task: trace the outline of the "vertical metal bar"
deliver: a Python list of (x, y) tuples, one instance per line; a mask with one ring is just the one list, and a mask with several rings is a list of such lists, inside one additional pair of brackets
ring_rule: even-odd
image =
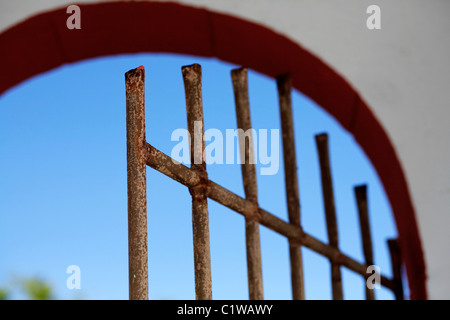
[(204, 128), (202, 98), (201, 66), (197, 64), (182, 67), (182, 71), (185, 90), (188, 126), (188, 130), (190, 134), (191, 164), (191, 168), (199, 174), (200, 178), (200, 183), (189, 189), (192, 196), (193, 241), (194, 245), (195, 286), (196, 300), (212, 300), (212, 294), (211, 266), (210, 255), (209, 220), (207, 201), (207, 185), (208, 179), (207, 175), (204, 150), (205, 146), (204, 139)]
[[(329, 157), (328, 138), (327, 134), (320, 134), (315, 136), (318, 152), (321, 172), (321, 176), (323, 196), (329, 242), (330, 246), (338, 249), (338, 235), (336, 215), (332, 181), (330, 163)], [(342, 300), (343, 298), (340, 264), (332, 261), (330, 261), (331, 265), (333, 300)]]
[[(359, 217), (361, 233), (363, 247), (363, 251), (365, 259), (365, 263), (369, 266), (374, 264), (373, 257), (372, 239), (371, 238), (370, 224), (368, 212), (367, 195), (367, 185), (362, 185), (354, 188), (354, 190), (357, 202)], [(369, 289), (366, 282), (365, 284), (366, 298), (368, 300), (375, 300), (375, 294), (374, 289)]]
[(397, 300), (404, 300), (403, 287), (401, 275), (401, 253), (398, 239), (390, 239), (387, 241), (389, 247), (391, 258), (393, 274), (393, 280), (395, 287), (394, 293)]
[(147, 212), (146, 189), (146, 160), (144, 148), (146, 142), (145, 133), (145, 90), (144, 86), (145, 76), (145, 72), (143, 66), (125, 73), (126, 91), (126, 117), (127, 139), (127, 177), (128, 199), (128, 239), (129, 261), (129, 298), (132, 300), (148, 300), (148, 263), (147, 240)]
[[(280, 109), (282, 136), (284, 160), (286, 194), (289, 220), (291, 224), (295, 225), (301, 228), (300, 206), (298, 180), (297, 173), (297, 165), (295, 147), (294, 131), (292, 110), (291, 93), (291, 79), (289, 75), (282, 75), (277, 78), (277, 83)], [(301, 251), (301, 244), (290, 240), (289, 245), (291, 275), (292, 291), (294, 300), (305, 300), (302, 254)]]
[[(251, 125), (249, 104), (247, 72), (247, 68), (241, 68), (232, 70), (231, 74), (235, 99), (238, 129), (243, 130), (239, 134), (239, 140), (241, 153), (242, 173), (246, 199), (250, 200), (253, 204), (250, 214), (246, 217), (246, 239), (247, 261), (248, 274), (249, 296), (250, 300), (263, 300), (263, 294), (262, 268), (261, 255), (259, 225), (260, 214), (258, 209), (257, 192), (256, 171), (254, 157), (252, 130)], [(247, 133), (248, 143), (245, 143), (245, 131)]]

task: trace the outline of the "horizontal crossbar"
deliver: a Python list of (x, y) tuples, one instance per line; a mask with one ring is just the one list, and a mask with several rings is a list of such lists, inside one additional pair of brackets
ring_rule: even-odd
[[(338, 249), (324, 243), (312, 236), (306, 233), (298, 226), (288, 223), (272, 214), (261, 208), (257, 208), (260, 214), (260, 218), (259, 223), (272, 230), (288, 238), (292, 243), (304, 246), (328, 258), (331, 262), (339, 264), (361, 275), (366, 279), (372, 275), (367, 273), (367, 265), (359, 263), (350, 257), (344, 254)], [(145, 147), (146, 164), (156, 170), (190, 188), (205, 182), (197, 172), (183, 165), (147, 143), (146, 142)], [(254, 212), (254, 203), (239, 196), (210, 180), (207, 180), (207, 197), (246, 217)], [(390, 279), (380, 274), (380, 284), (389, 289), (395, 292), (395, 283)]]

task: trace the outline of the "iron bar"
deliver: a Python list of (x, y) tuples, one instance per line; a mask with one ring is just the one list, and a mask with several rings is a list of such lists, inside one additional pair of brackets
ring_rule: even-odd
[[(259, 225), (260, 215), (258, 209), (257, 192), (256, 171), (255, 167), (253, 142), (249, 103), (247, 69), (245, 68), (233, 69), (231, 74), (234, 91), (238, 129), (241, 129), (238, 134), (241, 158), (241, 165), (243, 181), (246, 199), (254, 205), (245, 217), (246, 243), (247, 260), (249, 295), (250, 300), (263, 300), (263, 294), (262, 266), (261, 257), (260, 238)], [(246, 135), (248, 138), (248, 143), (246, 143)]]
[[(300, 202), (299, 197), (299, 190), (297, 172), (297, 164), (295, 148), (295, 143), (292, 111), (291, 92), (291, 79), (289, 75), (284, 75), (277, 78), (277, 83), (280, 111), (284, 161), (285, 179), (286, 195), (288, 210), (288, 215), (290, 223), (301, 228)], [(292, 292), (294, 300), (305, 300), (302, 254), (300, 243), (290, 240), (289, 245), (290, 262), (291, 274)]]
[(391, 258), (394, 288), (393, 291), (397, 300), (404, 300), (403, 287), (401, 273), (401, 254), (400, 247), (398, 239), (391, 239), (387, 240)]
[[(367, 278), (366, 270), (368, 266), (360, 263), (342, 253), (336, 248), (330, 246), (301, 230), (300, 227), (290, 224), (261, 208), (258, 209), (261, 215), (260, 223), (266, 227), (292, 240), (297, 241), (306, 247), (326, 257), (331, 261), (342, 265), (358, 274), (362, 275)], [(146, 160), (147, 165), (186, 186), (189, 188), (199, 183), (200, 177), (198, 173), (171, 158), (146, 142)], [(255, 204), (237, 195), (214, 182), (209, 180), (207, 183), (207, 196), (211, 199), (244, 216), (244, 218)], [(381, 275), (381, 285), (393, 290), (395, 287), (393, 281), (385, 276)]]
[(208, 179), (206, 168), (204, 149), (205, 149), (203, 112), (202, 99), (201, 66), (197, 64), (182, 67), (182, 71), (185, 89), (188, 129), (190, 136), (191, 168), (199, 177), (197, 183), (189, 188), (192, 198), (193, 241), (194, 245), (195, 284), (196, 300), (212, 300), (212, 294), (211, 265), (210, 254), (209, 219), (208, 215), (207, 196), (207, 183)]
[[(366, 265), (374, 265), (373, 254), (372, 241), (371, 237), (370, 224), (368, 212), (367, 195), (367, 185), (362, 185), (354, 188), (354, 190), (357, 202), (359, 217), (361, 233), (363, 247), (363, 251)], [(365, 284), (366, 300), (375, 300), (375, 294), (374, 289), (369, 289), (366, 282)]]
[[(329, 157), (328, 138), (327, 134), (321, 134), (315, 136), (318, 151), (321, 174), (322, 189), (328, 235), (329, 243), (331, 247), (338, 249), (338, 233), (334, 198), (332, 181), (330, 163)], [(333, 300), (342, 300), (343, 298), (341, 272), (339, 263), (331, 261), (332, 286)]]
[(146, 188), (146, 156), (145, 147), (146, 143), (145, 130), (145, 91), (144, 87), (145, 77), (145, 69), (142, 67), (125, 72), (126, 94), (126, 117), (127, 139), (127, 178), (128, 200), (128, 234), (129, 268), (129, 299), (134, 300), (148, 300), (148, 260), (147, 237), (147, 211)]

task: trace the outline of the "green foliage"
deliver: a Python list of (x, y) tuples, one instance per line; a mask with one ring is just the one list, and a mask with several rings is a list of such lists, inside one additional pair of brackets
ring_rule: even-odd
[(4, 300), (8, 299), (9, 295), (9, 291), (8, 290), (4, 288), (0, 288), (0, 300)]
[(34, 300), (49, 300), (53, 299), (52, 289), (51, 286), (44, 281), (38, 278), (29, 278), (31, 279), (22, 280), (22, 287), (29, 299)]
[[(9, 287), (0, 287), (0, 300), (14, 299), (19, 298), (19, 299), (40, 300), (50, 300), (54, 299), (53, 290), (51, 286), (45, 281), (38, 277), (33, 277), (29, 278), (16, 278), (11, 281)], [(16, 296), (15, 292), (25, 293), (25, 298), (20, 298), (21, 295)]]

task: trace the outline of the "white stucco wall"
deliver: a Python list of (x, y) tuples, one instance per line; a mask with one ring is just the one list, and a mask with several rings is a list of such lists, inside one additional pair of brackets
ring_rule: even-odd
[[(430, 299), (450, 299), (450, 277), (447, 272), (450, 257), (446, 254), (450, 241), (450, 234), (446, 229), (450, 224), (450, 109), (449, 105), (450, 99), (450, 20), (447, 16), (450, 11), (450, 1), (442, 0), (277, 0), (223, 0), (219, 1), (197, 0), (173, 1), (207, 8), (257, 22), (286, 35), (320, 57), (348, 80), (360, 93), (383, 125), (396, 149), (405, 172), (416, 211), (425, 254), (428, 276), (428, 293)], [(20, 0), (16, 1), (0, 0), (0, 31), (38, 12), (70, 4), (68, 0)], [(381, 7), (381, 30), (367, 30), (366, 25), (366, 8), (373, 3)], [(100, 2), (91, 0), (77, 2)]]

